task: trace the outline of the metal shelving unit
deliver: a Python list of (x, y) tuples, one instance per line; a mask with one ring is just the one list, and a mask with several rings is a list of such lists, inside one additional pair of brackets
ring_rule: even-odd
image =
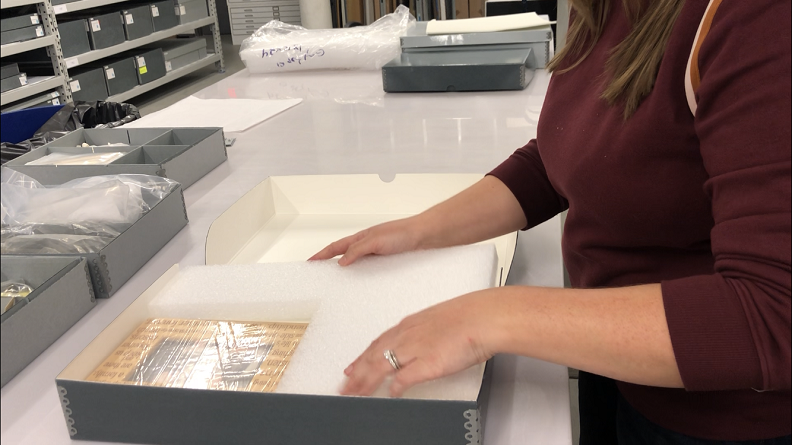
[(111, 96), (106, 100), (114, 102), (123, 102), (131, 98), (144, 93), (150, 91), (171, 81), (184, 76), (221, 60), (220, 54), (212, 54), (198, 61), (167, 73), (164, 77), (158, 79), (144, 85), (140, 85), (126, 92)]
[[(196, 21), (153, 33), (145, 37), (125, 42), (106, 49), (96, 50), (68, 58), (63, 58), (57, 26), (56, 15), (124, 2), (125, 0), (84, 0), (53, 6), (50, 0), (0, 0), (3, 9), (35, 4), (45, 30), (45, 37), (1, 46), (4, 57), (46, 47), (52, 62), (54, 76), (47, 79), (12, 90), (2, 94), (1, 104), (4, 106), (12, 102), (20, 101), (53, 89), (57, 89), (62, 102), (72, 102), (72, 95), (68, 82), (70, 69), (177, 35), (195, 32), (202, 28), (209, 27), (212, 35), (213, 47), (208, 49), (209, 55), (199, 61), (168, 73), (163, 77), (147, 84), (138, 86), (127, 92), (107, 98), (111, 101), (121, 102), (212, 64), (222, 73), (225, 69), (215, 0), (207, 0), (209, 16)], [(19, 108), (24, 103), (16, 103), (13, 108)]]
[(39, 2), (38, 0), (2, 0), (0, 3), (0, 8), (3, 9), (29, 5), (35, 4)]
[(107, 57), (173, 36), (193, 31), (196, 29), (213, 24), (215, 20), (211, 17), (208, 17), (189, 23), (153, 33), (147, 36), (137, 39), (126, 41), (124, 43), (100, 50), (95, 50), (65, 59), (65, 64), (67, 68), (71, 68)]
[(72, 2), (64, 4), (53, 5), (54, 12), (56, 15), (98, 7), (122, 2), (127, 0), (82, 0), (80, 1)]
[(0, 105), (4, 106), (10, 103), (22, 100), (47, 91), (56, 89), (63, 101), (72, 101), (71, 92), (67, 83), (67, 75), (52, 7), (50, 0), (1, 0), (0, 7), (4, 10), (10, 8), (35, 4), (46, 36), (40, 38), (3, 45), (0, 49), (1, 56), (6, 57), (41, 48), (45, 48), (51, 60), (53, 69), (53, 76), (47, 79), (20, 87), (0, 94)]
[(55, 44), (56, 36), (52, 35), (47, 36), (26, 41), (13, 43), (2, 45), (1, 50), (2, 56), (5, 57), (49, 46)]

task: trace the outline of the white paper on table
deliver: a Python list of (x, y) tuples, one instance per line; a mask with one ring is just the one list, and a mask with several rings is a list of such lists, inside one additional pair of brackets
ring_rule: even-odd
[(465, 19), (447, 20), (432, 20), (427, 23), (426, 31), (426, 35), (456, 34), (480, 32), (486, 32), (509, 31), (526, 29), (547, 26), (554, 23), (543, 18), (533, 12), (508, 15)]
[(303, 99), (269, 100), (241, 99), (202, 99), (191, 96), (164, 109), (124, 125), (125, 128), (180, 127), (221, 127), (227, 132), (241, 132), (270, 118), (300, 103)]

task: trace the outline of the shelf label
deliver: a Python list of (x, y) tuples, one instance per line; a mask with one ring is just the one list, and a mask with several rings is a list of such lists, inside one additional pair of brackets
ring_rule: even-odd
[(30, 16), (31, 22), (31, 24), (36, 25), (40, 23), (39, 18), (37, 15), (32, 15)]
[(157, 6), (155, 5), (151, 5), (151, 9), (152, 17), (158, 17), (159, 15), (159, 11)]
[(74, 92), (78, 92), (81, 90), (79, 80), (74, 80), (69, 82), (70, 87), (73, 93)]
[(147, 72), (147, 67), (143, 66), (144, 67), (139, 68), (139, 72), (142, 76), (142, 74), (146, 74)]
[(89, 22), (91, 22), (91, 27), (93, 31), (93, 32), (97, 32), (101, 31), (100, 21), (96, 19), (93, 19)]
[(184, 5), (180, 5), (179, 10), (180, 8), (180, 15), (186, 15), (186, 6)]
[(166, 71), (168, 72), (172, 70), (172, 65), (171, 61), (166, 61), (165, 63)]
[(59, 99), (55, 98), (51, 100), (51, 104), (54, 105), (58, 105), (60, 104)]
[(132, 14), (128, 14), (125, 14), (126, 24), (129, 25), (133, 24), (134, 22)]
[(66, 67), (68, 68), (72, 68), (79, 65), (79, 61), (78, 58), (74, 57), (66, 60)]
[(69, 10), (67, 10), (67, 5), (54, 5), (53, 8), (55, 14), (60, 14), (65, 13)]
[(49, 95), (54, 98), (58, 98), (59, 97), (59, 93), (57, 92), (53, 92)]
[(110, 80), (115, 78), (114, 68), (108, 68), (104, 71), (106, 71), (106, 77), (109, 81)]
[(27, 85), (28, 83), (27, 79), (26, 74), (21, 74), (19, 77), (20, 84), (23, 85)]
[(42, 26), (38, 26), (35, 31), (38, 38), (39, 37), (43, 37), (45, 34)]
[(146, 62), (143, 56), (139, 56), (138, 55), (137, 60), (138, 67), (142, 67), (141, 68), (146, 66)]

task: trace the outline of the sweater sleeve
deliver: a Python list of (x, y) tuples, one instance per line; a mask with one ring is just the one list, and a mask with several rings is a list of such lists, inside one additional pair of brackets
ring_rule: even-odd
[(556, 192), (548, 177), (538, 149), (537, 140), (531, 140), (527, 145), (518, 149), (505, 161), (488, 174), (504, 182), (519, 202), (527, 220), (526, 230), (536, 226), (560, 213), (568, 208), (568, 202)]
[(790, 2), (764, 0), (756, 2), (724, 1), (715, 14), (710, 31), (699, 52), (701, 83), (697, 93), (698, 107), (694, 122), (703, 162), (709, 177), (703, 189), (711, 199), (714, 226), (711, 232), (711, 245), (715, 263), (714, 274), (662, 282), (662, 289), (668, 325), (675, 354), (685, 387), (690, 391), (753, 389), (761, 391), (790, 390), (791, 369), (790, 306), (790, 228), (791, 224), (790, 157)]

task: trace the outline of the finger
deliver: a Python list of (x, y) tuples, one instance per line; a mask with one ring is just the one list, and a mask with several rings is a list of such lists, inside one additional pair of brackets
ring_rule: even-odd
[[(385, 349), (378, 347), (371, 348), (352, 364), (352, 370), (349, 375), (349, 379), (342, 393), (350, 395), (370, 395), (376, 391), (382, 384), (385, 379), (396, 371), (384, 355)], [(399, 353), (394, 352), (399, 362), (403, 366), (402, 362), (407, 363), (412, 362), (412, 356), (403, 351)]]
[(374, 253), (373, 244), (369, 241), (361, 241), (353, 244), (347, 249), (345, 254), (339, 259), (338, 264), (342, 266), (347, 266), (355, 262), (361, 257)]
[(404, 366), (397, 372), (389, 389), (391, 397), (400, 397), (410, 388), (420, 383), (435, 379), (441, 376), (439, 372), (425, 360), (421, 359), (415, 359), (408, 365)]
[(370, 353), (367, 353), (365, 357), (362, 357), (352, 365), (352, 370), (344, 387), (340, 393), (344, 395), (371, 395), (394, 370), (386, 359), (380, 353), (381, 361), (372, 358)]
[(334, 257), (338, 255), (346, 253), (350, 245), (359, 239), (360, 233), (343, 238), (330, 244), (310, 258), (309, 261), (322, 260), (326, 260)]

